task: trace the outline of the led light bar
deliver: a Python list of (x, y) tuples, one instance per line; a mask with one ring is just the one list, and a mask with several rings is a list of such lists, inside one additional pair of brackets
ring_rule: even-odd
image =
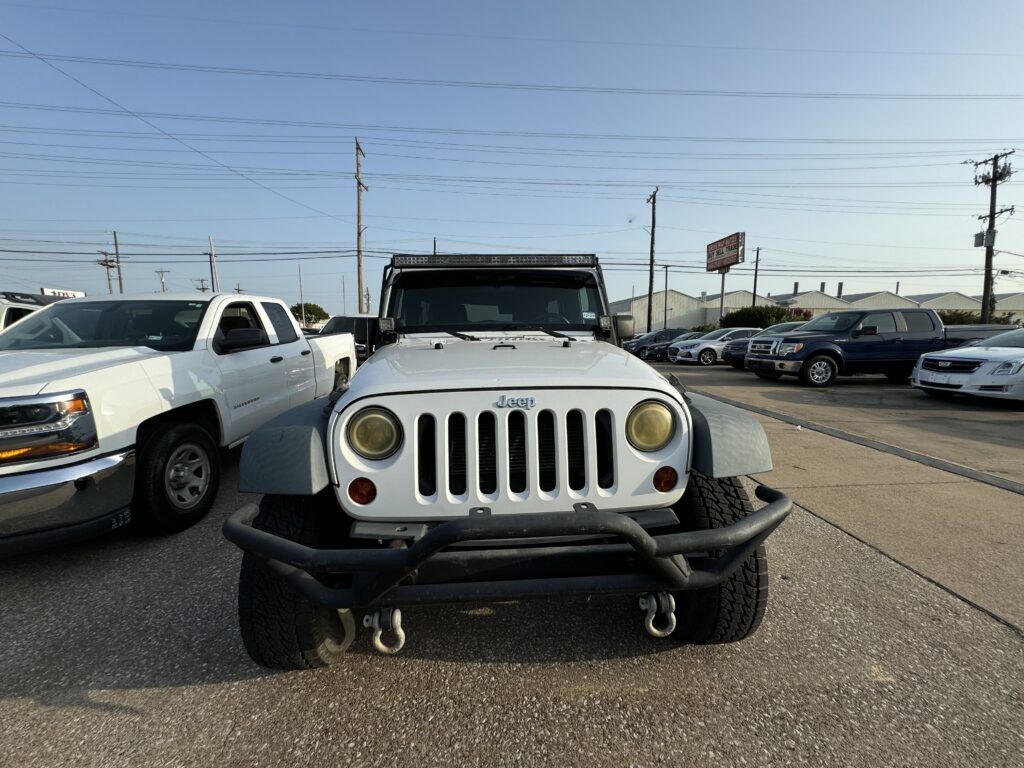
[(596, 255), (592, 254), (455, 254), (419, 255), (395, 254), (392, 259), (392, 266), (396, 268), (409, 267), (446, 267), (531, 266), (578, 266), (595, 267), (599, 264)]

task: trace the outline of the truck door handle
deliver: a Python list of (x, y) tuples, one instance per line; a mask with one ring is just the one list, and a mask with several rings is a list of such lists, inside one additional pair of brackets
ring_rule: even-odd
[(303, 356), (306, 356), (310, 354), (311, 354), (311, 350), (307, 349), (306, 349), (299, 353)]
[(284, 357), (280, 356), (273, 356), (270, 360), (271, 363), (277, 363), (282, 361)]

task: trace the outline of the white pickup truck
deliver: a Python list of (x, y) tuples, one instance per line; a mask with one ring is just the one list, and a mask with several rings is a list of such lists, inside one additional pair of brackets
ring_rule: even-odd
[(302, 403), (326, 397), (356, 369), (353, 337), (349, 334), (305, 338), (284, 303), (274, 298), (228, 294), (148, 294), (97, 299), (69, 299), (40, 310), (0, 334), (0, 556), (125, 525), (135, 519), (151, 531), (167, 533), (184, 529), (204, 517), (214, 502), (220, 478), (220, 449), (236, 446), (266, 421)]

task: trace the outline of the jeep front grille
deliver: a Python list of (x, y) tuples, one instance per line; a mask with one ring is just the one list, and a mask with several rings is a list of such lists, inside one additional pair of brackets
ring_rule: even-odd
[[(478, 414), (475, 420), (476, 434), (471, 434), (469, 418), (459, 411), (441, 417), (422, 413), (416, 421), (417, 458), (416, 463), (416, 485), (421, 497), (434, 497), (439, 491), (439, 478), (446, 478), (448, 492), (455, 497), (464, 497), (474, 474), (480, 494), (491, 497), (499, 492), (499, 478), (503, 478), (504, 490), (521, 497), (528, 494), (534, 474), (541, 493), (555, 494), (561, 485), (579, 493), (588, 487), (588, 480), (606, 491), (615, 485), (613, 418), (610, 410), (600, 409), (591, 414), (575, 408), (562, 415), (546, 409), (538, 412), (514, 411), (498, 414), (488, 411)], [(446, 466), (441, 465), (437, 432), (440, 428), (445, 430)], [(595, 459), (596, 475), (588, 478), (588, 456), (591, 451)], [(560, 477), (560, 456), (564, 457), (564, 477)], [(476, 449), (469, 448), (475, 437)]]

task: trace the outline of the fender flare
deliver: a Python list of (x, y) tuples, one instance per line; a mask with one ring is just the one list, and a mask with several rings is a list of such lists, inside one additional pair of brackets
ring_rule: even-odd
[(242, 450), (239, 473), (239, 491), (252, 493), (312, 496), (331, 484), (326, 455), (327, 429), (331, 407), (328, 398), (320, 398), (291, 409), (256, 429), (247, 439)]
[(750, 414), (740, 409), (705, 396), (689, 392), (686, 396), (692, 420), (693, 442), (692, 469), (705, 476), (714, 478), (731, 477), (768, 472), (773, 468), (767, 437), (762, 425)]

